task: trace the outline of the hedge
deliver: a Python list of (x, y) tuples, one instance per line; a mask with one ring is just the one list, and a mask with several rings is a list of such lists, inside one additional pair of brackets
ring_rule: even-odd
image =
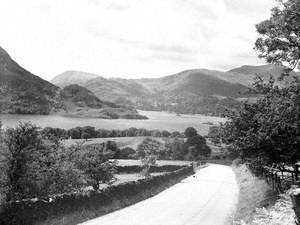
[(192, 175), (194, 171), (192, 166), (188, 166), (175, 171), (158, 176), (154, 176), (149, 178), (125, 183), (115, 186), (110, 186), (100, 191), (89, 191), (85, 193), (74, 193), (57, 196), (51, 200), (24, 201), (9, 203), (0, 207), (0, 225), (31, 225), (44, 220), (62, 216), (73, 213), (90, 210), (94, 212), (94, 216), (102, 215), (116, 209), (117, 208), (110, 207), (114, 201), (119, 201), (119, 208), (121, 208), (145, 199), (153, 195), (178, 182), (185, 177)]

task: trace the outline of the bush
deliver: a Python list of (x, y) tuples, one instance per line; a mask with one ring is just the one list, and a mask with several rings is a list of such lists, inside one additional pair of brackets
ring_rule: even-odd
[(87, 178), (87, 182), (95, 189), (93, 190), (98, 190), (100, 183), (109, 183), (114, 177), (116, 170), (116, 161), (111, 161), (114, 155), (114, 152), (108, 150), (102, 145), (90, 145), (85, 147), (85, 151), (84, 151), (78, 155), (78, 159), (76, 160), (76, 164), (79, 169), (83, 171)]
[(150, 169), (151, 165), (155, 165), (160, 151), (161, 151), (161, 147), (162, 147), (160, 142), (154, 139), (149, 138), (145, 138), (142, 143), (138, 145), (136, 153), (137, 157), (140, 158), (140, 159), (142, 163), (142, 169), (143, 167), (142, 173), (145, 177), (149, 177), (150, 175)]
[(126, 147), (120, 150), (119, 159), (135, 159), (135, 153), (136, 153), (134, 149), (129, 147)]

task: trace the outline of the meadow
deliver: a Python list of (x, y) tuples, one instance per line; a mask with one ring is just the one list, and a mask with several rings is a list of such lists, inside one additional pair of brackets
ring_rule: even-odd
[[(80, 143), (81, 142), (85, 144), (96, 144), (103, 143), (109, 141), (113, 141), (117, 143), (117, 147), (120, 148), (130, 147), (131, 148), (136, 149), (137, 147), (146, 137), (142, 136), (137, 136), (139, 137), (118, 137), (98, 138), (91, 138), (86, 141), (85, 139), (71, 139), (63, 140), (63, 144), (68, 147), (69, 146), (70, 146), (79, 142)], [(153, 139), (163, 142), (162, 138), (158, 137), (150, 137)]]

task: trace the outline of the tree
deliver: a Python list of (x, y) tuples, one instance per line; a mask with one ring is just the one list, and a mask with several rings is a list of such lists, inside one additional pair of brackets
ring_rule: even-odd
[(7, 200), (17, 200), (28, 196), (28, 192), (32, 187), (32, 183), (28, 172), (30, 168), (33, 154), (34, 155), (36, 151), (38, 151), (42, 144), (42, 140), (39, 132), (39, 128), (34, 125), (30, 123), (21, 123), (15, 128), (8, 128), (5, 132), (5, 136), (4, 143), (7, 149), (7, 154), (4, 156), (8, 166), (7, 170), (8, 174), (7, 178), (8, 180), (7, 185), (8, 187)]
[(80, 139), (81, 137), (81, 130), (77, 127), (78, 128), (73, 128), (68, 131), (70, 132), (68, 132), (72, 139)]
[(134, 149), (130, 147), (126, 147), (120, 150), (119, 158), (122, 159), (131, 159), (135, 158), (135, 153), (136, 153)]
[(86, 141), (91, 137), (90, 134), (84, 131), (83, 133), (82, 131), (81, 138), (86, 140)]
[(187, 152), (187, 155), (184, 157), (188, 160), (199, 160), (201, 156), (202, 157), (206, 157), (210, 156), (211, 150), (207, 145), (206, 142), (205, 138), (197, 134), (197, 135), (187, 138), (186, 143), (185, 141), (184, 146)]
[(290, 67), (287, 72), (292, 70), (297, 67), (300, 68), (299, 64), (300, 52), (300, 4), (299, 0), (282, 0), (278, 1), (280, 5), (272, 9), (270, 18), (256, 25), (257, 32), (262, 36), (256, 40), (255, 47), (260, 53), (259, 57), (266, 59), (267, 63), (282, 64), (287, 63)]
[(141, 160), (142, 164), (142, 173), (145, 177), (149, 177), (151, 176), (150, 171), (151, 165), (155, 165), (160, 151), (161, 149), (161, 143), (158, 141), (154, 139), (150, 138), (145, 138), (142, 143), (138, 145), (136, 153), (137, 157)]
[(81, 180), (80, 171), (77, 170), (72, 162), (66, 160), (67, 158), (65, 149), (58, 142), (54, 142), (52, 138), (43, 139), (40, 129), (31, 123), (20, 123), (17, 127), (6, 129), (4, 133), (5, 137), (3, 143), (4, 147), (1, 148), (0, 157), (2, 159), (1, 164), (1, 171), (6, 179), (0, 181), (6, 184), (6, 201), (12, 201), (21, 200), (25, 198), (32, 198), (37, 197), (41, 198), (49, 195), (67, 192), (77, 189), (81, 184)]
[(250, 159), (257, 160), (265, 164), (280, 163), (293, 164), (300, 160), (300, 154), (299, 125), (300, 117), (299, 113), (300, 95), (300, 88), (299, 81), (292, 82), (289, 86), (281, 88), (274, 86), (274, 82), (266, 84), (261, 81), (254, 87), (264, 95), (255, 103), (249, 104), (244, 104), (238, 113), (232, 113), (228, 115), (229, 121), (222, 125), (220, 134), (223, 141), (231, 147), (231, 151), (238, 153), (244, 159)]
[(184, 147), (184, 143), (183, 138), (180, 138), (177, 137), (173, 138), (168, 138), (165, 143), (165, 147), (166, 151), (170, 157), (171, 159), (176, 160), (184, 160), (185, 156), (187, 153), (186, 149)]
[(7, 172), (8, 167), (7, 163), (8, 163), (5, 157), (6, 153), (7, 153), (7, 149), (4, 143), (4, 133), (2, 127), (1, 120), (0, 123), (0, 205), (4, 202), (6, 201), (6, 196), (8, 192), (8, 170)]
[(209, 127), (208, 138), (215, 144), (220, 144), (220, 139), (219, 134), (220, 130), (220, 126), (211, 126)]
[[(276, 164), (293, 164), (300, 160), (300, 131), (299, 127), (300, 115), (300, 83), (299, 76), (293, 79), (287, 86), (281, 87), (277, 86), (272, 78), (267, 83), (258, 78), (254, 83), (253, 88), (261, 96), (255, 104), (245, 103), (239, 112), (228, 114), (229, 121), (222, 125), (220, 134), (224, 142), (228, 144), (232, 152), (239, 154), (243, 158), (250, 159), (255, 163), (271, 165)], [(255, 42), (255, 47), (260, 53), (259, 57), (265, 58), (268, 63), (281, 64), (289, 66), (284, 75), (287, 75), (299, 65), (300, 51), (300, 4), (299, 0), (283, 0), (279, 2), (280, 6), (273, 8), (271, 14), (270, 18), (262, 22), (256, 26), (258, 33), (262, 36)]]
[(188, 127), (188, 129), (187, 127), (184, 133), (186, 138), (189, 138), (197, 135), (197, 130), (196, 129), (192, 127)]
[(112, 154), (112, 158), (117, 159), (120, 157), (120, 149), (118, 147), (116, 142), (114, 141), (108, 141), (104, 143), (104, 147), (106, 151), (110, 151), (113, 155)]
[(117, 162), (112, 160), (114, 153), (110, 151), (105, 149), (103, 145), (89, 145), (84, 147), (84, 153), (79, 155), (79, 159), (77, 160), (77, 164), (78, 168), (82, 170), (88, 178), (87, 180), (88, 184), (92, 185), (94, 190), (98, 190), (100, 186), (100, 183), (109, 183), (114, 177), (116, 170), (116, 166)]
[(177, 131), (173, 131), (175, 132), (172, 132), (170, 136), (173, 138), (177, 137), (181, 137), (181, 133)]

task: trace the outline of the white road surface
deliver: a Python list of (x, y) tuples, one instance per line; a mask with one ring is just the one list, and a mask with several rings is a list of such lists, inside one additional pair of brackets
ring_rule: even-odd
[(227, 224), (234, 212), (238, 197), (238, 186), (236, 182), (234, 173), (230, 167), (226, 166), (212, 164), (205, 168), (198, 170), (196, 174), (185, 179), (181, 182), (175, 185), (153, 197), (133, 205), (92, 220), (82, 223), (85, 225), (223, 225)]

